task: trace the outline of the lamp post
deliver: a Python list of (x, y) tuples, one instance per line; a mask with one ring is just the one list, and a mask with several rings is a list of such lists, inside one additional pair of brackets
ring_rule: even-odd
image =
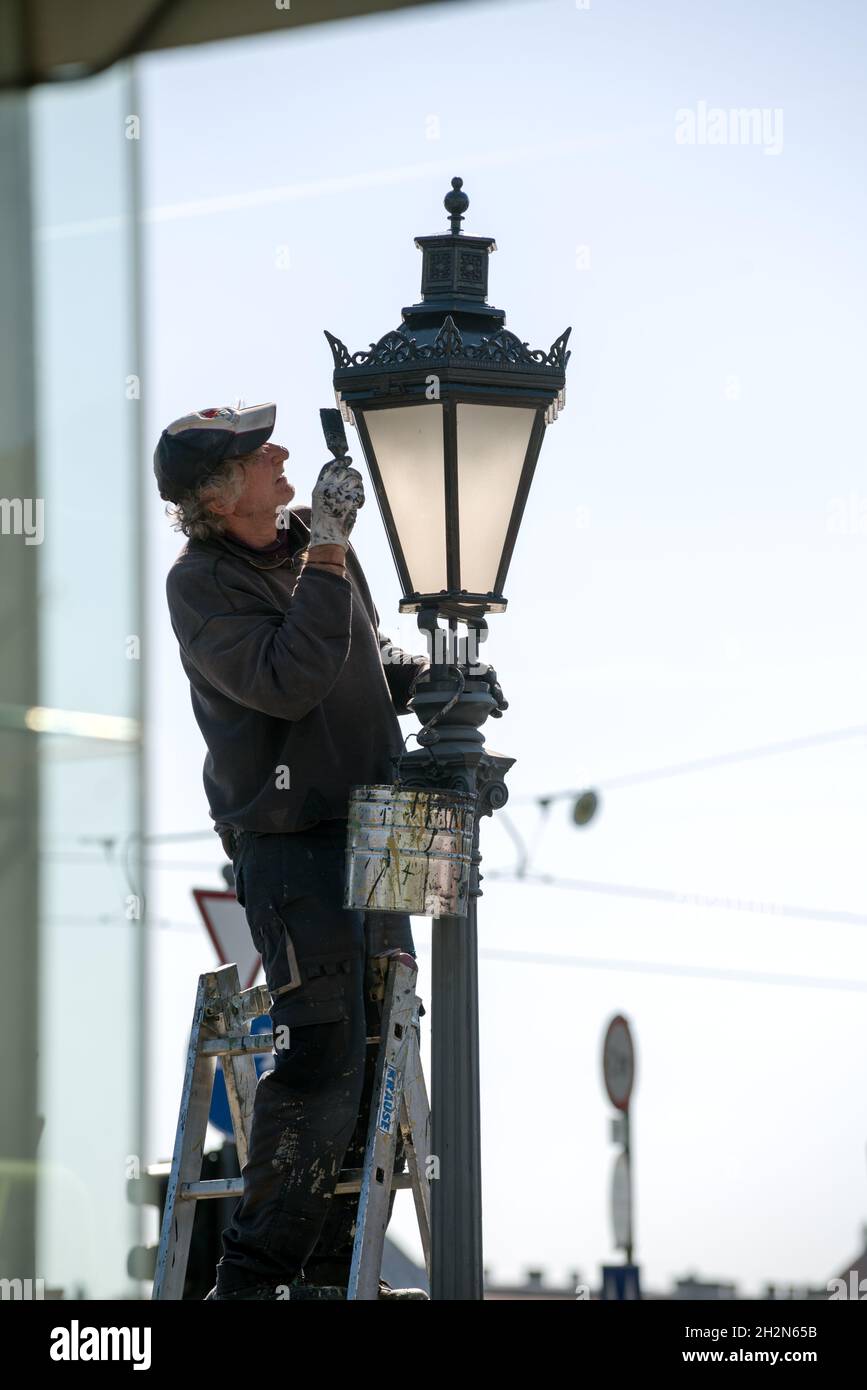
[[(490, 237), (465, 236), (460, 227), (469, 202), (458, 177), (443, 201), (450, 218), (447, 232), (415, 239), (423, 254), (421, 301), (402, 310), (402, 324), (354, 355), (326, 331), (334, 359), (334, 389), (345, 419), (356, 426), (402, 587), (400, 612), (415, 612), (428, 641), (431, 664), (410, 705), (422, 724), (419, 749), (400, 758), (398, 779), (405, 787), (453, 789), (476, 800), (468, 915), (433, 919), (431, 1118), (431, 1152), (438, 1160), (438, 1175), (431, 1185), (431, 1294), (434, 1299), (480, 1300), (483, 1296), (476, 899), (480, 896), (479, 820), (506, 803), (505, 777), (515, 759), (486, 749), (481, 726), (496, 705), (487, 681), (471, 673), (478, 666), (477, 643), (487, 635), (486, 615), (506, 610), (504, 585), (546, 427), (564, 406), (568, 328), (547, 351), (535, 351), (505, 328), (505, 312), (487, 304), (488, 259), (496, 244)], [(466, 639), (458, 639), (457, 623), (466, 625)]]

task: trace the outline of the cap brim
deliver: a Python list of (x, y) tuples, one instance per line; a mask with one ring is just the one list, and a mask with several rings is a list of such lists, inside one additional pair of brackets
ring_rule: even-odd
[(269, 439), (274, 429), (276, 417), (276, 403), (269, 403), (238, 409), (239, 424), (224, 457), (231, 457), (251, 452)]

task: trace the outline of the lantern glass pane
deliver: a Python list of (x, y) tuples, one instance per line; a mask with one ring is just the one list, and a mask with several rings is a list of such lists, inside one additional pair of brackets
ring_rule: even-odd
[(535, 408), (459, 403), (457, 407), (458, 491), (459, 499), (461, 587), (472, 593), (487, 593), (493, 590), (536, 414)]
[(443, 407), (438, 402), (420, 405), (365, 411), (364, 417), (414, 589), (421, 593), (436, 593), (445, 588), (447, 580), (443, 443)]

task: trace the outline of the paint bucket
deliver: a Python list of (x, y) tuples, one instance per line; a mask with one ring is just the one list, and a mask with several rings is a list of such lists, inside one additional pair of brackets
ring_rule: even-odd
[(346, 856), (346, 883), (344, 906), (350, 908), (431, 916), (467, 916), (473, 840), (475, 797), (445, 789), (409, 789), (393, 784), (372, 784), (354, 787), (350, 795)]

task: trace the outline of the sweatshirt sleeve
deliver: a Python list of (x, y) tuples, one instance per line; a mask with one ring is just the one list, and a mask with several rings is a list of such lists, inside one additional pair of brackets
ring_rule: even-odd
[(167, 595), (174, 631), (187, 658), (215, 689), (242, 705), (288, 721), (299, 721), (324, 699), (336, 681), (349, 654), (351, 636), (352, 592), (350, 580), (323, 570), (303, 569), (285, 612), (231, 581), (221, 582), (213, 569), (208, 574), (176, 564), (167, 577)]
[(383, 668), (396, 713), (401, 714), (410, 713), (407, 704), (410, 685), (418, 673), (429, 666), (428, 657), (417, 655), (410, 655), (392, 643), (390, 638), (378, 631), (378, 637)]
[(386, 682), (396, 714), (411, 714), (406, 702), (409, 698), (409, 688), (420, 671), (426, 671), (431, 661), (425, 656), (411, 656), (400, 647), (396, 647), (390, 638), (379, 630), (379, 610), (374, 602), (373, 611), (376, 622), (376, 634), (379, 641), (379, 651)]

